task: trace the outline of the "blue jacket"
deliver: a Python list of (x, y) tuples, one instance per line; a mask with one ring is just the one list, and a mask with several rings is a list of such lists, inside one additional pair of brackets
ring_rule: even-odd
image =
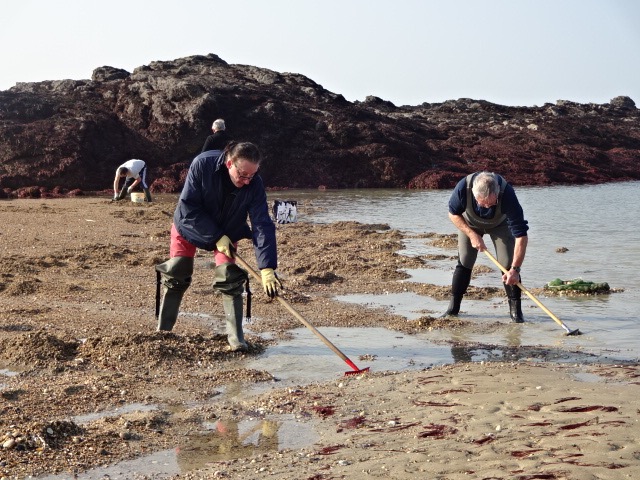
[[(244, 238), (252, 240), (254, 246), (258, 268), (277, 268), (277, 255), (275, 226), (269, 214), (265, 189), (261, 177), (257, 174), (250, 183), (237, 190), (237, 196), (224, 216), (222, 210), (224, 205), (223, 180), (228, 173), (222, 152), (215, 150), (201, 153), (192, 162), (174, 214), (173, 222), (179, 234), (190, 243), (201, 249), (212, 251), (216, 248), (216, 243), (223, 235), (227, 235), (234, 243)], [(247, 217), (251, 222), (251, 229), (247, 223)]]

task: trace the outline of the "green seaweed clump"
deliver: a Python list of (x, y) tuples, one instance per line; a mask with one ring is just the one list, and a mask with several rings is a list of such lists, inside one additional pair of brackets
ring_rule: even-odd
[(580, 278), (571, 280), (562, 280), (558, 278), (546, 284), (544, 288), (549, 290), (570, 292), (593, 293), (608, 293), (610, 290), (609, 284), (605, 282), (598, 283), (590, 281), (586, 281)]

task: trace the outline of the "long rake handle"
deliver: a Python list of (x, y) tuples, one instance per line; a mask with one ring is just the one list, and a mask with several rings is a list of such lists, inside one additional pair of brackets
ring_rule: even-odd
[[(352, 368), (356, 371), (360, 370), (350, 359), (331, 342), (309, 322), (288, 302), (283, 298), (279, 296), (274, 297), (291, 313), (304, 325), (323, 341), (329, 348)], [(235, 256), (237, 262), (254, 276), (258, 280), (262, 282), (261, 276), (236, 253)]]
[[(519, 281), (516, 285), (532, 300), (546, 313), (568, 333), (572, 332), (565, 324), (546, 307), (532, 294), (522, 285)], [(504, 273), (508, 273), (505, 267), (501, 265), (498, 261), (488, 250), (484, 250), (484, 252), (499, 269)]]

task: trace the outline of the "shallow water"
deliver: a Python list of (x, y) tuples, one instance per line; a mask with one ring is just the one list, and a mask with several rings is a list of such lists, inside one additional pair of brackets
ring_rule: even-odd
[[(625, 291), (606, 295), (574, 298), (538, 296), (538, 300), (570, 329), (579, 329), (583, 336), (564, 338), (565, 330), (523, 293), (523, 308), (527, 322), (522, 326), (521, 345), (555, 346), (559, 344), (585, 352), (623, 360), (636, 360), (640, 358), (640, 325), (637, 320), (640, 307), (640, 245), (636, 238), (640, 206), (638, 201), (640, 182), (625, 182), (588, 186), (524, 187), (515, 188), (530, 226), (528, 252), (523, 266), (522, 283), (527, 289), (540, 288), (557, 277), (565, 280), (579, 278), (589, 281), (609, 283), (610, 287)], [(298, 201), (298, 220), (326, 223), (349, 220), (375, 224), (385, 224), (409, 234), (433, 233), (448, 234), (457, 232), (447, 217), (447, 204), (451, 190), (416, 191), (390, 189), (386, 190), (289, 190), (270, 197)], [(424, 311), (443, 312), (448, 303), (411, 294), (401, 295), (364, 295), (339, 297), (340, 300), (385, 308), (411, 319), (416, 318)], [(509, 322), (507, 307), (494, 299), (489, 301), (463, 301), (462, 313), (466, 318), (490, 322)], [(438, 285), (449, 285), (455, 262), (444, 260), (430, 262), (433, 269), (408, 270), (411, 280)], [(402, 253), (408, 255), (445, 254), (450, 255), (456, 253), (428, 245), (423, 238), (408, 239)], [(486, 256), (480, 254), (477, 262), (495, 270), (495, 275), (487, 274), (471, 281), (474, 286), (501, 286), (500, 273)], [(475, 335), (465, 340), (501, 345), (509, 344), (502, 333), (490, 330), (485, 334)], [(430, 341), (443, 340), (441, 331), (419, 337), (428, 345)], [(564, 254), (556, 251), (561, 247), (568, 249)], [(443, 355), (439, 362), (452, 361)]]
[[(444, 361), (451, 363), (452, 359), (449, 346), (432, 345), (419, 338), (398, 332), (391, 332), (383, 328), (345, 328), (327, 327), (319, 329), (323, 335), (341, 351), (360, 369), (369, 367), (373, 370), (385, 370), (422, 369)], [(263, 355), (248, 361), (247, 368), (265, 369), (273, 374), (282, 387), (297, 384), (307, 384), (340, 378), (346, 373), (355, 372), (351, 366), (337, 355), (309, 330), (303, 327), (291, 332), (293, 336), (292, 340), (278, 342), (275, 346), (268, 348)], [(272, 384), (254, 385), (252, 392), (258, 392), (273, 387)]]
[(75, 416), (71, 419), (77, 424), (84, 424), (92, 422), (102, 418), (116, 417), (134, 412), (144, 412), (156, 410), (158, 409), (158, 405), (138, 403), (130, 403), (132, 404), (127, 404), (104, 411)]
[[(301, 422), (292, 415), (270, 415), (264, 418), (250, 418), (239, 421), (228, 419), (220, 419), (214, 422), (203, 422), (198, 432), (180, 439), (174, 448), (154, 452), (133, 460), (120, 462), (110, 466), (92, 469), (86, 472), (73, 476), (74, 479), (91, 480), (96, 479), (128, 479), (141, 475), (156, 478), (164, 478), (204, 468), (218, 462), (257, 456), (261, 454), (274, 454), (284, 449), (296, 450), (313, 444), (319, 437), (313, 427), (313, 422)], [(37, 477), (41, 480), (61, 480), (70, 478), (68, 474)]]

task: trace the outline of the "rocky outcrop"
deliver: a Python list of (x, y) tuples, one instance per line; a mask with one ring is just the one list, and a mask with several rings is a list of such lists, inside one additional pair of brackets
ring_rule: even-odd
[(257, 143), (266, 157), (260, 172), (269, 188), (388, 188), (451, 188), (459, 178), (472, 171), (484, 169), (504, 174), (515, 185), (581, 184), (640, 179), (640, 170), (635, 166), (640, 154), (640, 115), (632, 98), (618, 96), (606, 104), (580, 104), (562, 100), (534, 107), (505, 107), (481, 100), (463, 99), (413, 106), (400, 106), (371, 95), (362, 102), (350, 102), (300, 74), (278, 72), (247, 65), (231, 65), (214, 54), (150, 63), (131, 72), (107, 66), (95, 69), (91, 80), (68, 80), (22, 83), (0, 93), (0, 188), (4, 195), (43, 196), (109, 189), (117, 166), (131, 157), (147, 160), (153, 192), (179, 192), (191, 159), (200, 152), (213, 118), (224, 117), (231, 137)]

